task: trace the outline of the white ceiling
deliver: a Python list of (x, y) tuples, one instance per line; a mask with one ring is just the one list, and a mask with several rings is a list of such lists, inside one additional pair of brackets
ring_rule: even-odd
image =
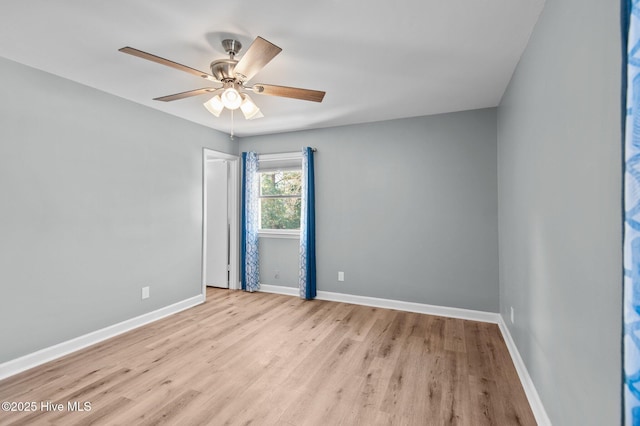
[(203, 125), (226, 132), (230, 132), (231, 118), (228, 110), (216, 119), (202, 105), (207, 95), (166, 103), (151, 100), (156, 97), (209, 86), (205, 80), (183, 72), (119, 52), (119, 47), (130, 46), (207, 72), (212, 60), (227, 57), (219, 42), (232, 35), (247, 48), (256, 36), (261, 36), (284, 49), (251, 81), (327, 91), (322, 103), (259, 95), (252, 96), (266, 117), (247, 122), (239, 112), (235, 114), (234, 133), (241, 136), (334, 126), (497, 106), (543, 6), (545, 0), (401, 0), (378, 2), (359, 0), (331, 0), (307, 2), (298, 0), (245, 1), (187, 0), (3, 0), (0, 4), (0, 56), (34, 67)]

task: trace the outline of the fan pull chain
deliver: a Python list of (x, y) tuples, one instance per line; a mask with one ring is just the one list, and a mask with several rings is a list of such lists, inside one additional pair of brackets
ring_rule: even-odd
[(233, 140), (234, 140), (234, 110), (231, 110), (231, 126), (230, 139)]

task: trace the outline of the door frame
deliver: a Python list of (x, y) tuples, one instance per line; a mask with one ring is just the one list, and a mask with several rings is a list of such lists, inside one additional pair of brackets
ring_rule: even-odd
[(203, 206), (202, 212), (203, 216), (202, 237), (202, 257), (201, 261), (202, 265), (201, 275), (202, 285), (202, 293), (206, 301), (206, 276), (207, 242), (207, 196), (208, 192), (207, 183), (207, 161), (227, 160), (229, 164), (228, 197), (230, 236), (230, 254), (229, 263), (230, 267), (229, 276), (229, 290), (240, 290), (239, 269), (239, 182), (240, 173), (239, 156), (226, 153), (206, 148), (203, 148), (202, 177), (203, 175), (203, 192), (202, 196)]

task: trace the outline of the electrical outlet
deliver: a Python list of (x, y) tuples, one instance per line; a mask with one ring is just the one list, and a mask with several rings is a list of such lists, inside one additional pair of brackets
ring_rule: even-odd
[(338, 281), (344, 281), (344, 273), (343, 271), (339, 271), (338, 274)]
[(514, 314), (514, 308), (512, 307), (510, 307), (510, 320), (513, 325), (515, 323)]
[(279, 279), (280, 277), (280, 271), (278, 270), (276, 270), (274, 276), (275, 279)]
[(150, 287), (148, 286), (142, 288), (142, 299), (146, 299), (150, 297)]

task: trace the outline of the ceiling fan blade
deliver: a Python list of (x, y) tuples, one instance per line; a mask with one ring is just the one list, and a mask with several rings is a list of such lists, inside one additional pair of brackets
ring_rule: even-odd
[(199, 77), (207, 79), (211, 81), (217, 81), (213, 76), (208, 73), (183, 65), (178, 63), (152, 54), (127, 46), (120, 49), (118, 51), (125, 53), (148, 60), (186, 72)]
[(196, 96), (208, 93), (213, 93), (219, 90), (221, 90), (217, 88), (203, 88), (179, 93), (165, 96), (152, 99), (154, 100), (166, 102), (177, 100), (189, 97)]
[(235, 66), (235, 73), (237, 78), (244, 81), (250, 80), (254, 76), (276, 56), (283, 50), (281, 48), (258, 36), (249, 47), (246, 52)]
[(271, 85), (259, 83), (253, 85), (253, 91), (259, 94), (284, 97), (317, 102), (322, 102), (325, 95), (324, 91), (311, 90), (291, 87)]

